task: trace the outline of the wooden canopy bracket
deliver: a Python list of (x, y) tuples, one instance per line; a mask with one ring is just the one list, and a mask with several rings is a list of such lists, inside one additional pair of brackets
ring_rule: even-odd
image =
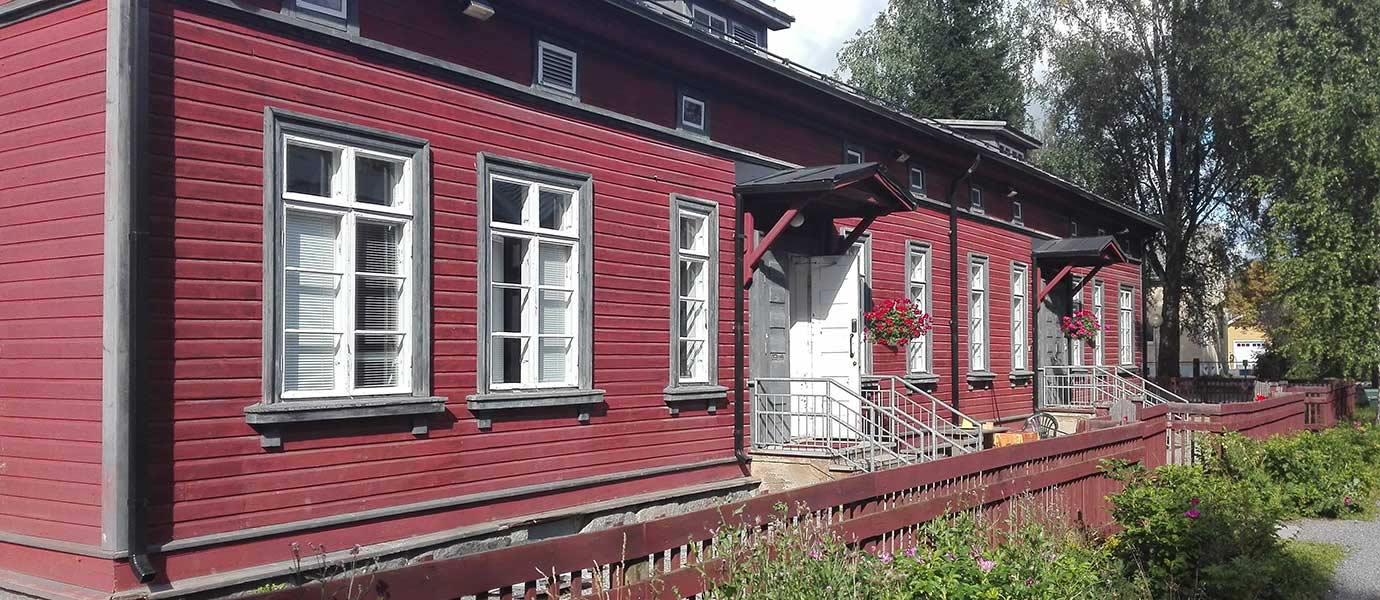
[(1046, 297), (1073, 269), (1073, 265), (1067, 265), (1062, 268), (1048, 284), (1040, 287), (1036, 300), (1037, 305), (1043, 302)]
[(786, 229), (790, 223), (805, 207), (814, 198), (810, 197), (804, 197), (794, 203), (790, 208), (785, 211), (773, 226), (758, 243), (754, 245), (748, 254), (746, 259), (742, 276), (744, 289), (750, 288), (753, 277), (765, 253)]
[(1097, 274), (1103, 267), (1102, 264), (1094, 267), (1091, 271), (1084, 276), (1070, 293), (1076, 298), (1081, 291)]
[(840, 254), (846, 253), (862, 236), (876, 219), (874, 215), (865, 218), (856, 225), (842, 241), (837, 251)]

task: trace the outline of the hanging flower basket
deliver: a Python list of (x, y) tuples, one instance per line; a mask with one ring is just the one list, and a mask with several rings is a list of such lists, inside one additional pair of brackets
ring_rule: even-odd
[(1097, 334), (1102, 327), (1090, 310), (1079, 310), (1068, 316), (1062, 317), (1061, 328), (1066, 337), (1084, 342), (1094, 347), (1097, 340)]
[(893, 347), (904, 347), (911, 341), (928, 333), (932, 327), (932, 319), (930, 315), (919, 310), (911, 300), (903, 298), (883, 301), (877, 304), (874, 309), (865, 313), (866, 330), (868, 338), (874, 342)]

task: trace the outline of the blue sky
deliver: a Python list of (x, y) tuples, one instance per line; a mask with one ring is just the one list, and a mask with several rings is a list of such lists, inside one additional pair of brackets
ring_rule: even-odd
[(772, 4), (797, 18), (792, 27), (784, 31), (770, 33), (770, 46), (771, 52), (784, 56), (815, 70), (831, 75), (837, 63), (836, 56), (838, 49), (859, 30), (868, 27), (886, 4), (886, 0), (775, 0)]

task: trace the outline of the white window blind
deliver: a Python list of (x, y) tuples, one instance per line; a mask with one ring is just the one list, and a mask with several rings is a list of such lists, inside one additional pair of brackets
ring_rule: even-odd
[(1094, 365), (1099, 366), (1103, 366), (1105, 362), (1105, 358), (1104, 339), (1106, 324), (1104, 320), (1104, 289), (1103, 282), (1099, 281), (1094, 281), (1092, 294), (1093, 296), (1092, 300), (1094, 317), (1099, 326), (1096, 336), (1095, 347), (1093, 351), (1094, 357)]
[(985, 258), (975, 257), (970, 259), (969, 274), (969, 371), (988, 371), (987, 324), (987, 262)]
[(538, 42), (537, 58), (537, 83), (541, 86), (573, 94), (577, 93), (578, 61), (577, 54), (573, 51), (546, 41)]
[(283, 227), (281, 386), (283, 398), (309, 398), (410, 392), (412, 358), (409, 351), (412, 321), (408, 308), (412, 291), (411, 256), (412, 192), (410, 182), (411, 159), (348, 146), (289, 136), (284, 141), (281, 196)]
[(1133, 290), (1129, 288), (1120, 288), (1118, 296), (1118, 321), (1119, 363), (1123, 365), (1131, 365), (1134, 360), (1133, 346), (1134, 342), (1133, 319)]
[(1029, 369), (1027, 349), (1029, 335), (1027, 325), (1029, 308), (1027, 303), (1028, 277), (1028, 269), (1025, 264), (1016, 263), (1012, 265), (1011, 316), (1011, 352), (1012, 369), (1017, 371)]
[[(908, 293), (918, 312), (929, 313), (929, 287), (931, 266), (929, 247), (912, 243), (909, 248), (909, 256), (907, 270)], [(926, 332), (921, 337), (911, 341), (907, 346), (909, 370), (914, 373), (927, 373), (931, 371), (930, 352), (930, 333)]]
[(575, 190), (519, 178), (494, 175), (489, 180), (490, 228), (488, 300), (490, 386), (496, 389), (526, 387), (570, 387), (578, 384), (578, 343), (577, 303), (579, 291), (578, 262), (579, 253)]

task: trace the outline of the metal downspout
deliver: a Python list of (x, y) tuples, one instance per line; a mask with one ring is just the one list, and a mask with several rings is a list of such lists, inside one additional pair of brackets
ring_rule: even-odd
[(139, 343), (144, 329), (141, 263), (144, 209), (141, 201), (147, 191), (147, 140), (149, 7), (147, 0), (112, 0), (107, 4), (106, 116), (104, 192), (102, 350), (102, 546), (104, 550), (128, 554), (131, 571), (140, 583), (149, 583), (158, 575), (144, 550), (142, 498), (144, 464), (138, 429), (141, 368)]
[(960, 410), (959, 327), (959, 274), (958, 209), (956, 199), (960, 185), (970, 179), (982, 162), (982, 155), (977, 155), (971, 166), (958, 178), (953, 181), (948, 194), (949, 218), (950, 308), (951, 312), (950, 329), (951, 371), (952, 388), (950, 405)]
[(743, 466), (751, 461), (745, 450), (745, 432), (744, 428), (745, 410), (745, 374), (744, 365), (745, 355), (744, 342), (745, 312), (744, 299), (745, 289), (743, 273), (746, 241), (745, 222), (745, 210), (742, 196), (735, 193), (734, 262), (734, 322), (733, 326), (734, 344), (734, 454)]

